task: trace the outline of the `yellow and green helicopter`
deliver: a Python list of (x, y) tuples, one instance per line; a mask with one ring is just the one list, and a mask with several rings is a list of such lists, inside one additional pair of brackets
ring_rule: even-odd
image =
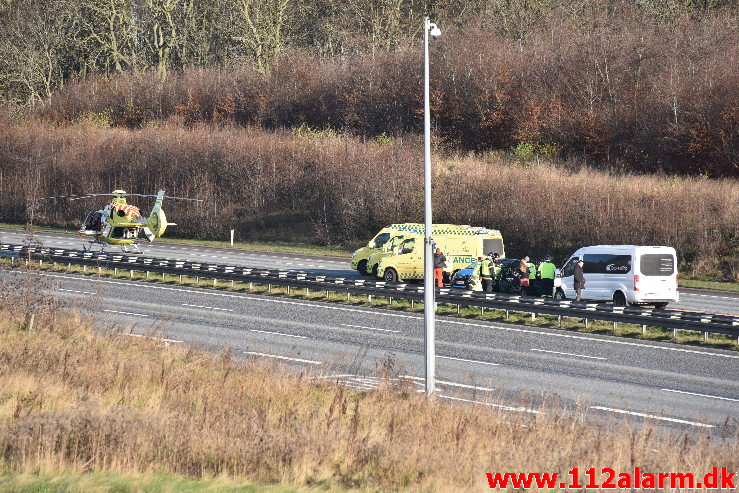
[[(90, 194), (75, 196), (55, 197), (73, 200), (93, 197), (112, 196), (111, 202), (101, 209), (90, 213), (86, 217), (78, 232), (81, 239), (88, 239), (89, 246), (83, 244), (83, 249), (92, 250), (93, 245), (100, 245), (103, 252), (106, 245), (119, 245), (124, 252), (129, 252), (128, 246), (132, 247), (137, 253), (141, 253), (138, 244), (139, 237), (143, 234), (151, 244), (155, 238), (163, 236), (167, 227), (177, 225), (167, 221), (162, 205), (163, 198), (192, 201), (198, 201), (198, 199), (165, 196), (163, 189), (154, 195), (128, 193), (122, 190), (115, 190), (109, 194)], [(127, 203), (126, 197), (156, 197), (155, 203), (148, 217), (143, 216), (139, 208)]]

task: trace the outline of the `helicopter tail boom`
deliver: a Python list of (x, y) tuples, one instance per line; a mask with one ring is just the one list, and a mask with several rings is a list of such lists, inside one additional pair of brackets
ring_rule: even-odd
[(162, 209), (162, 204), (164, 197), (164, 191), (160, 190), (157, 195), (156, 201), (153, 207), (148, 220), (146, 223), (145, 233), (150, 242), (153, 241), (153, 237), (161, 237), (164, 233), (168, 225), (173, 224), (167, 222), (165, 213)]

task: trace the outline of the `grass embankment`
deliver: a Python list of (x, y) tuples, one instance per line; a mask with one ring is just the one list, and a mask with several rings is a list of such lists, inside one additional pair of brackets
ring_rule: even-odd
[[(25, 329), (27, 299), (14, 296), (15, 290), (3, 290), (0, 305), (0, 382), (0, 465), (10, 486), (38, 474), (43, 487), (51, 490), (55, 476), (101, 473), (100, 487), (92, 475), (89, 484), (102, 490), (127, 491), (114, 485), (109, 473), (149, 478), (131, 481), (129, 491), (144, 489), (141, 485), (171, 475), (218, 481), (251, 481), (261, 484), (334, 488), (408, 489), (422, 491), (461, 491), (486, 489), (486, 471), (542, 471), (566, 473), (571, 467), (610, 467), (625, 471), (638, 464), (644, 471), (692, 471), (701, 474), (716, 465), (739, 469), (739, 440), (729, 425), (721, 441), (700, 432), (667, 433), (648, 424), (632, 426), (617, 420), (609, 427), (590, 425), (583, 406), (570, 417), (561, 415), (555, 400), (544, 401), (544, 413), (534, 416), (478, 405), (449, 405), (438, 400), (429, 402), (404, 380), (391, 379), (403, 369), (384, 364), (385, 384), (371, 391), (356, 392), (304, 373), (292, 375), (273, 365), (237, 361), (228, 351), (212, 355), (146, 338), (133, 338), (113, 332), (98, 337), (91, 331), (92, 321), (42, 302), (31, 331)], [(495, 396), (477, 395), (478, 400), (495, 402)]]

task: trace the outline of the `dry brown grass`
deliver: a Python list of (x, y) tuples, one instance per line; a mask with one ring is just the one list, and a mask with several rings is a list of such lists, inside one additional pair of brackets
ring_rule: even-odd
[(739, 442), (734, 434), (719, 441), (700, 434), (667, 434), (648, 425), (631, 427), (624, 423), (604, 426), (560, 416), (551, 405), (548, 414), (531, 419), (520, 414), (499, 411), (486, 407), (428, 402), (411, 388), (392, 386), (360, 393), (329, 383), (319, 383), (299, 374), (289, 374), (275, 366), (237, 362), (227, 353), (213, 355), (113, 333), (98, 337), (90, 331), (90, 321), (76, 313), (47, 308), (39, 311), (33, 331), (21, 330), (24, 312), (11, 294), (6, 292), (0, 310), (0, 467), (13, 472), (108, 471), (130, 474), (157, 472), (200, 477), (222, 476), (298, 485), (320, 484), (337, 486), (434, 491), (484, 490), (486, 471), (532, 471), (565, 472), (572, 467), (608, 466), (624, 471), (637, 464), (647, 471), (705, 471), (716, 464), (739, 469)]
[[(109, 129), (86, 125), (55, 127), (36, 124), (20, 125), (0, 119), (0, 219), (21, 224), (29, 218), (27, 204), (29, 198), (76, 193), (103, 192), (117, 188), (153, 194), (159, 186), (172, 195), (194, 196), (204, 200), (201, 204), (166, 202), (167, 215), (179, 225), (167, 231), (169, 237), (228, 238), (231, 227), (237, 229), (237, 238), (351, 245), (365, 240), (385, 224), (422, 220), (422, 147), (416, 138), (374, 142), (328, 132), (267, 132), (260, 129), (210, 126), (186, 129), (173, 124), (139, 130)], [(695, 263), (695, 273), (716, 280), (734, 280), (729, 262), (721, 263), (722, 271), (716, 271), (718, 257), (737, 258), (739, 239), (739, 184), (737, 180), (615, 174), (544, 160), (517, 161), (505, 155), (474, 155), (458, 158), (437, 153), (434, 160), (437, 171), (434, 194), (436, 221), (489, 226), (503, 231), (509, 256), (553, 254), (560, 260), (579, 246), (590, 244), (662, 244), (676, 247), (683, 269), (687, 263)], [(36, 223), (74, 228), (89, 210), (101, 206), (95, 200), (42, 203), (35, 216)]]

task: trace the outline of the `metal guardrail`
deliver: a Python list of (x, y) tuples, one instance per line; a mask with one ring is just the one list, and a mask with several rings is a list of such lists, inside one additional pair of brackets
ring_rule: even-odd
[[(312, 289), (417, 301), (423, 301), (424, 290), (423, 285), (331, 276), (288, 270), (274, 270), (148, 257), (139, 255), (96, 252), (7, 244), (0, 244), (0, 256), (29, 258), (34, 260), (105, 268), (158, 273), (166, 279), (166, 274), (189, 277), (263, 284), (301, 289)], [(490, 294), (450, 288), (437, 288), (436, 302), (446, 304), (528, 313), (636, 324), (646, 326), (724, 334), (739, 338), (739, 316), (634, 306), (618, 307), (613, 305), (502, 294), (498, 293)]]

